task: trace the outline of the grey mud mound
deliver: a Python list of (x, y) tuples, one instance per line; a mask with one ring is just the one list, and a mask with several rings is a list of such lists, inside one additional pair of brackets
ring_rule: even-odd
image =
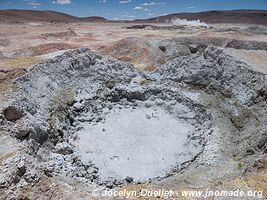
[[(200, 52), (173, 59), (154, 72), (137, 72), (131, 64), (109, 59), (96, 54), (88, 49), (79, 49), (67, 52), (62, 55), (35, 66), (28, 70), (26, 75), (16, 80), (17, 91), (8, 106), (24, 113), (14, 121), (9, 121), (2, 116), (0, 123), (3, 129), (26, 144), (28, 149), (18, 158), (10, 161), (4, 166), (21, 166), (15, 180), (13, 176), (3, 178), (0, 190), (4, 199), (8, 197), (10, 186), (15, 192), (12, 197), (17, 198), (22, 195), (19, 189), (35, 183), (43, 176), (54, 177), (62, 177), (86, 184), (92, 187), (112, 188), (132, 182), (139, 183), (153, 182), (161, 184), (179, 179), (181, 173), (190, 175), (196, 173), (201, 174), (202, 167), (210, 168), (210, 173), (214, 173), (218, 176), (229, 176), (238, 175), (241, 171), (229, 164), (229, 170), (222, 171), (217, 169), (221, 164), (233, 159), (242, 159), (249, 164), (261, 157), (266, 147), (266, 114), (267, 84), (266, 75), (254, 71), (248, 66), (238, 61), (224, 53), (223, 49), (211, 46)], [(197, 180), (192, 181), (188, 179), (189, 184), (199, 186), (204, 183)], [(206, 180), (211, 180), (214, 175), (206, 173)], [(8, 169), (11, 174), (13, 169)], [(225, 149), (224, 153), (219, 149)]]

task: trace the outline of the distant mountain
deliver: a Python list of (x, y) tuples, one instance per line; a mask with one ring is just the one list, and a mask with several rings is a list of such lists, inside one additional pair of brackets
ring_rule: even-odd
[(190, 20), (196, 20), (198, 19), (204, 22), (209, 23), (241, 23), (250, 24), (267, 25), (267, 10), (229, 10), (225, 11), (210, 11), (194, 13), (176, 13), (163, 16), (156, 17), (148, 19), (141, 19), (135, 20), (135, 22), (150, 23), (154, 23), (158, 22), (163, 23), (173, 20), (171, 19), (180, 18)]
[(0, 21), (9, 22), (35, 22), (39, 21), (44, 22), (49, 22), (53, 21), (60, 22), (74, 22), (79, 21), (79, 18), (66, 14), (58, 12), (53, 11), (49, 11), (29, 10), (1, 10), (0, 13)]
[(97, 17), (95, 16), (91, 17), (87, 17), (81, 18), (73, 16), (67, 14), (54, 11), (50, 11), (32, 10), (0, 10), (0, 22), (95, 22), (106, 21), (106, 19), (102, 17)]
[[(147, 19), (139, 19), (132, 21), (111, 21), (114, 22), (130, 22), (151, 23), (161, 22), (160, 23), (170, 22), (172, 19), (179, 18), (190, 20), (200, 20), (207, 23), (243, 23), (252, 24), (267, 25), (267, 10), (231, 10), (229, 11), (210, 11), (194, 13), (176, 13), (158, 17)], [(81, 18), (66, 14), (54, 11), (30, 10), (0, 10), (0, 22), (12, 22), (16, 23), (25, 22), (104, 22), (109, 20), (102, 17), (95, 16), (89, 17), (83, 17)]]
[(90, 17), (86, 17), (80, 18), (81, 21), (86, 22), (100, 22), (109, 21), (105, 18), (96, 16), (92, 16)]

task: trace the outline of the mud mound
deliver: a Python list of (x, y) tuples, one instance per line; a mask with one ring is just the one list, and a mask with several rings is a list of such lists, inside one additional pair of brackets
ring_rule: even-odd
[(48, 43), (50, 44), (46, 44), (30, 47), (29, 47), (17, 50), (11, 53), (12, 55), (12, 57), (19, 57), (32, 56), (36, 56), (45, 54), (50, 53), (56, 51), (70, 49), (76, 48), (74, 46), (66, 43)]
[(150, 44), (139, 38), (125, 38), (106, 47), (101, 47), (101, 48), (97, 50), (104, 55), (108, 55), (114, 58), (116, 58), (122, 61), (134, 63), (137, 69), (138, 68), (146, 70), (152, 70), (156, 68), (156, 63), (163, 64), (164, 60), (162, 56), (160, 51), (155, 48), (151, 48), (151, 44)]
[(47, 38), (50, 39), (60, 39), (65, 38), (76, 37), (77, 35), (77, 33), (76, 32), (72, 30), (67, 30), (69, 31), (62, 32), (52, 33), (48, 33), (42, 34), (43, 37), (47, 39)]
[[(230, 98), (237, 98), (240, 104), (252, 104), (259, 98), (263, 97), (264, 100), (267, 96), (266, 95), (266, 79), (265, 75), (251, 70), (250, 67), (245, 64), (235, 60), (230, 56), (224, 53), (223, 54), (223, 49), (219, 49), (212, 46), (204, 50), (203, 57), (201, 57), (198, 55), (191, 55), (188, 57), (182, 57), (175, 59), (167, 64), (166, 66), (158, 70), (159, 73), (162, 74), (164, 79), (170, 79), (174, 81), (183, 82), (190, 84), (196, 87), (203, 87), (208, 88), (209, 91), (214, 89), (226, 96)], [(234, 66), (236, 67), (233, 71), (233, 68), (228, 66)], [(166, 73), (166, 71), (170, 71), (171, 69), (172, 73)], [(258, 94), (264, 94), (262, 96)]]
[[(7, 106), (0, 106), (1, 110), (9, 108), (20, 111), (24, 115), (15, 121), (8, 121), (3, 115), (0, 122), (2, 130), (27, 144), (27, 150), (16, 159), (10, 160), (6, 163), (8, 175), (2, 176), (1, 197), (6, 200), (12, 185), (13, 198), (21, 197), (20, 188), (31, 188), (43, 177), (60, 179), (65, 185), (61, 189), (69, 192), (69, 180), (74, 183), (72, 187), (80, 187), (75, 184), (101, 189), (112, 188), (130, 183), (152, 183), (163, 184), (170, 181), (178, 182), (185, 176), (186, 184), (201, 188), (204, 176), (207, 182), (214, 182), (214, 177), (219, 178), (238, 176), (244, 169), (238, 165), (238, 161), (251, 164), (262, 155), (266, 147), (266, 118), (267, 80), (265, 75), (252, 70), (245, 64), (224, 53), (222, 49), (211, 46), (200, 52), (175, 58), (154, 72), (139, 72), (134, 69), (133, 65), (104, 57), (86, 49), (79, 49), (67, 52), (62, 55), (28, 69), (26, 75), (15, 81), (17, 89)], [(198, 177), (191, 178), (191, 174), (198, 174)], [(221, 165), (228, 169), (221, 171)], [(25, 180), (23, 185), (19, 184), (21, 180)]]
[(265, 74), (267, 73), (267, 61), (265, 58), (267, 55), (267, 51), (259, 50), (238, 50), (230, 48), (228, 48), (224, 50), (226, 51), (226, 52), (239, 60), (241, 61), (239, 62), (245, 62), (255, 70)]
[(231, 32), (231, 31), (240, 33), (241, 34), (253, 36), (254, 35), (263, 35), (267, 34), (267, 28), (264, 26), (249, 26), (247, 27), (229, 27), (231, 28), (227, 27), (212, 27), (212, 31), (217, 32)]
[[(114, 182), (114, 186), (123, 184), (127, 174), (136, 180), (143, 181), (160, 176), (165, 176), (183, 163), (192, 159), (203, 149), (204, 139), (210, 120), (209, 116), (200, 105), (181, 94), (177, 94), (177, 90), (173, 91), (167, 87), (155, 86), (151, 88), (140, 85), (141, 74), (135, 71), (132, 66), (103, 58), (87, 50), (79, 50), (66, 53), (64, 55), (29, 70), (28, 74), (17, 81), (21, 86), (18, 92), (20, 97), (13, 104), (22, 108), (28, 115), (20, 123), (27, 123), (27, 132), (23, 128), (23, 139), (32, 138), (42, 144), (47, 141), (54, 143), (56, 152), (62, 156), (71, 154), (72, 157), (83, 155), (81, 159), (83, 163), (82, 168), (87, 167), (86, 177), (91, 181), (101, 184), (109, 185)], [(151, 170), (158, 158), (150, 154), (149, 148), (145, 149), (145, 154), (153, 159), (146, 165), (146, 158), (136, 157), (129, 146), (138, 147), (151, 138), (155, 138), (154, 131), (156, 125), (167, 117), (171, 119), (169, 123), (177, 124), (177, 131), (166, 124), (158, 128), (170, 136), (165, 143), (157, 143), (151, 147), (160, 152), (163, 144), (169, 144), (170, 150), (166, 149), (168, 156), (160, 158), (163, 163), (164, 159), (166, 164), (157, 169)], [(93, 134), (103, 127), (106, 133), (115, 134), (109, 124), (114, 113), (119, 112), (118, 125), (121, 132), (117, 132), (117, 137), (123, 136), (124, 130), (131, 132), (125, 134), (135, 133), (139, 130), (147, 134), (141, 142), (131, 142), (126, 134), (121, 140), (122, 148), (125, 144), (128, 150), (121, 154), (115, 141), (114, 142), (114, 152), (109, 150), (105, 153), (105, 143), (102, 150), (101, 144), (96, 146), (98, 150), (93, 148), (88, 150), (88, 146), (83, 141), (95, 143), (100, 142), (106, 135)], [(122, 118), (127, 117), (129, 108), (136, 117), (132, 123), (140, 123), (135, 131), (126, 128), (130, 126), (119, 122)], [(57, 167), (58, 157), (51, 154), (46, 158), (52, 160), (47, 163), (51, 171), (61, 174), (61, 169)], [(67, 167), (70, 163), (64, 161), (59, 165), (65, 165), (64, 169), (74, 176), (75, 171), (82, 170), (75, 163), (72, 168)], [(128, 164), (135, 168), (141, 165), (136, 161), (142, 161), (144, 169), (138, 174), (131, 174), (127, 168)], [(124, 162), (124, 172), (118, 173), (116, 166)], [(175, 143), (172, 143), (175, 138), (184, 138), (180, 145), (175, 147)], [(105, 164), (98, 162), (98, 156), (108, 156), (103, 160)], [(20, 139), (22, 132), (13, 130)], [(180, 159), (174, 159), (177, 153), (181, 154)], [(59, 94), (71, 97), (62, 99)], [(38, 123), (34, 122), (32, 118), (38, 118)], [(110, 160), (110, 165), (106, 163), (106, 159)], [(183, 126), (184, 132), (178, 130)], [(138, 138), (138, 135), (132, 135), (133, 138)], [(59, 104), (64, 107), (59, 110)], [(194, 136), (192, 141), (187, 139)], [(97, 154), (100, 150), (104, 154)], [(96, 154), (87, 154), (88, 151)], [(165, 94), (169, 94), (167, 100)], [(142, 116), (145, 121), (141, 122)], [(112, 169), (116, 170), (109, 174)], [(26, 93), (31, 95), (25, 97)], [(104, 170), (104, 166), (109, 167)], [(90, 137), (87, 132), (90, 131)], [(167, 136), (163, 134), (163, 138)]]
[[(138, 38), (126, 38), (114, 43), (109, 46), (98, 49), (99, 52), (105, 55), (107, 55), (125, 62), (130, 62), (134, 64), (136, 68), (148, 71), (154, 70), (166, 62), (166, 57), (164, 51), (158, 47), (158, 40), (146, 40)], [(185, 46), (181, 45), (176, 47), (175, 52), (172, 52), (172, 57), (186, 55), (190, 54), (189, 49)]]
[(213, 37), (181, 37), (177, 38), (162, 40), (160, 45), (163, 46), (169, 45), (173, 47), (176, 43), (176, 46), (183, 45), (196, 44), (201, 48), (203, 49), (210, 45), (221, 47), (232, 48), (237, 49), (256, 50), (267, 50), (267, 42), (252, 41), (248, 41), (232, 39)]
[[(180, 38), (164, 39), (163, 40), (155, 39), (126, 38), (118, 41), (108, 46), (100, 47), (97, 51), (101, 53), (112, 57), (125, 62), (130, 62), (134, 64), (135, 68), (147, 71), (152, 71), (160, 67), (167, 62), (172, 60), (175, 58), (189, 55), (192, 53), (203, 52), (209, 45), (228, 48), (251, 50), (267, 50), (267, 42), (250, 41), (238, 40), (224, 38), (210, 37), (178, 37)], [(140, 27), (137, 24), (135, 27)], [(144, 25), (140, 25), (142, 27)]]

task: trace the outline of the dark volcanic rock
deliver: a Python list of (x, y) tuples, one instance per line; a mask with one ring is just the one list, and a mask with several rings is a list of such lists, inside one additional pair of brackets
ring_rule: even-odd
[(131, 177), (127, 176), (125, 179), (126, 182), (128, 183), (132, 183), (134, 179)]
[(14, 106), (10, 106), (6, 108), (5, 108), (3, 112), (3, 113), (5, 117), (8, 121), (14, 121), (20, 119), (23, 115), (23, 111), (18, 108)]
[(190, 46), (189, 44), (189, 49), (191, 53), (196, 53), (198, 50), (198, 45), (192, 44)]

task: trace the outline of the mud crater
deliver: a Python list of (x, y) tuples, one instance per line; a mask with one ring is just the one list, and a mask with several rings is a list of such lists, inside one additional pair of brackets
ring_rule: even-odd
[(132, 91), (128, 90), (124, 90), (119, 87), (115, 87), (110, 91), (105, 93), (103, 97), (95, 97), (77, 102), (70, 108), (73, 118), (74, 134), (78, 138), (75, 144), (75, 153), (80, 155), (81, 161), (86, 164), (93, 163), (98, 169), (98, 180), (100, 183), (109, 180), (122, 182), (130, 176), (135, 182), (145, 182), (154, 178), (163, 178), (180, 168), (183, 163), (193, 160), (203, 149), (205, 142), (205, 135), (208, 131), (210, 121), (210, 117), (202, 106), (180, 94), (170, 90), (150, 89), (141, 87), (137, 90)]

